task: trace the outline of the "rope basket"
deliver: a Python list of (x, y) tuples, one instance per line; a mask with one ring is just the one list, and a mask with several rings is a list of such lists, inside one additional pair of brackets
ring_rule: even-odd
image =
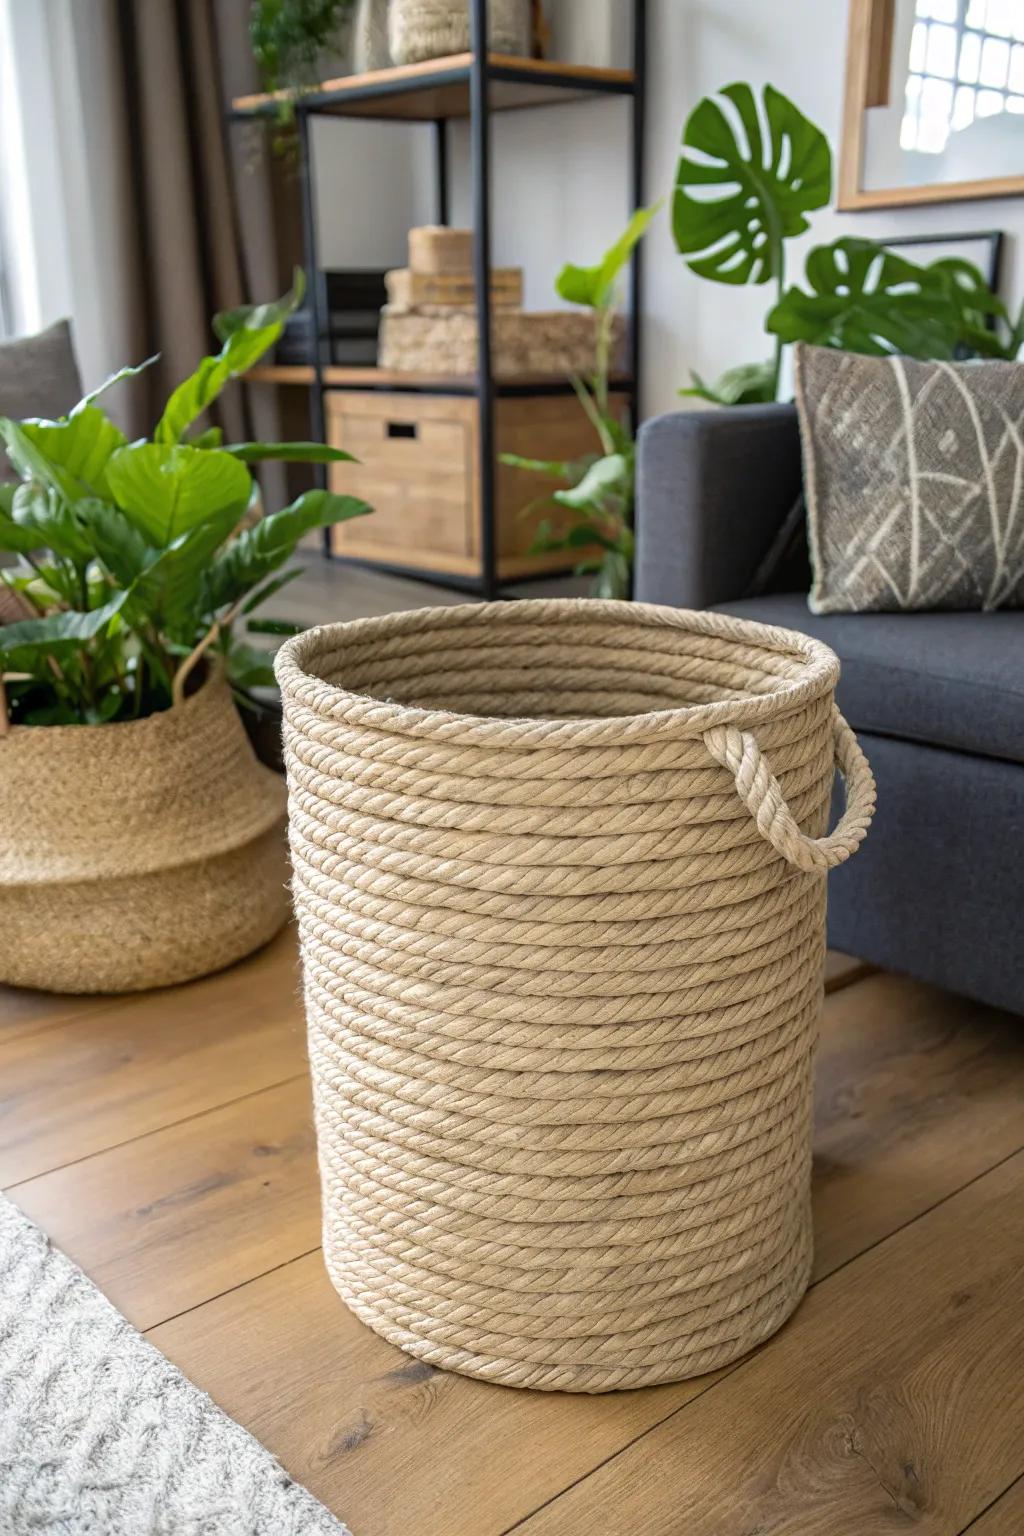
[[(832, 702), (839, 664), (830, 650), (808, 637), (719, 615), (603, 601), (532, 601), (422, 611), (313, 630), (285, 644), (276, 663), (284, 700), (294, 898), (300, 928), (323, 1194), (325, 1259), (334, 1285), (354, 1313), (390, 1341), (431, 1364), (519, 1387), (594, 1392), (672, 1381), (722, 1366), (777, 1330), (805, 1291), (810, 1265), (809, 1173), (812, 1057), (823, 985), (825, 872), (855, 851), (873, 815), (874, 785), (866, 760)], [(835, 764), (847, 779), (847, 809), (836, 831), (825, 835)]]
[[(402, 65), (467, 52), (471, 48), (469, 0), (391, 0), (389, 15), (389, 38), (391, 55), (396, 64)], [(520, 56), (529, 56), (531, 45), (531, 0), (488, 0), (488, 47), (490, 52)]]
[(0, 927), (0, 983), (63, 992), (123, 992), (183, 982), (229, 965), (269, 940), (288, 919), (283, 783), (256, 761), (224, 676), (217, 671), (183, 704), (135, 721), (91, 726), (12, 726), (0, 740)]

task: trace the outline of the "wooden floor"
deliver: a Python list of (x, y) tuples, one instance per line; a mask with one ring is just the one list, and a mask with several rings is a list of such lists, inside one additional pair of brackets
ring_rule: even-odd
[(1021, 1536), (1024, 1509), (1024, 1023), (910, 982), (835, 961), (820, 1050), (815, 1179), (817, 1247), (813, 1288), (793, 1319), (769, 1344), (728, 1371), (679, 1385), (595, 1398), (523, 1393), (436, 1372), (402, 1355), (355, 1321), (328, 1285), (318, 1250), (318, 1198), (293, 939), (288, 933), (253, 961), (201, 983), (140, 998), (91, 1001), (6, 992), (0, 1001), (0, 1183), (141, 1329), (361, 1536), (570, 1536), (871, 1536), (918, 1530), (930, 1536)]
[[(452, 588), (338, 560), (325, 560), (313, 541), (320, 536), (312, 535), (296, 557), (303, 574), (273, 597), (266, 611), (267, 615), (309, 625), (346, 621), (426, 607), (466, 604), (479, 599)], [(515, 598), (557, 598), (589, 595), (593, 578), (564, 575), (513, 584), (505, 591)]]

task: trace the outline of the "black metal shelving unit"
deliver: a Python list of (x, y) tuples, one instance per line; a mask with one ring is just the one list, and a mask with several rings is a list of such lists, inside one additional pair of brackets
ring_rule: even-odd
[[(629, 98), (631, 105), (629, 213), (644, 201), (647, 0), (621, 0), (631, 6), (632, 69), (596, 69), (493, 55), (488, 52), (487, 0), (470, 0), (471, 53), (346, 79), (299, 96), (295, 103), (305, 266), (310, 282), (314, 330), (310, 406), (313, 435), (322, 441), (325, 433), (324, 391), (340, 385), (329, 377), (329, 322), (316, 223), (312, 119), (321, 115), (434, 123), (437, 223), (449, 223), (449, 120), (468, 118), (474, 243), (473, 259), (479, 342), (478, 369), (474, 381), (376, 378), (374, 368), (344, 370), (344, 388), (474, 396), (478, 399), (481, 573), (478, 579), (381, 564), (377, 567), (493, 599), (502, 589), (497, 570), (495, 484), (495, 400), (504, 396), (560, 394), (572, 389), (568, 381), (526, 382), (496, 379), (493, 372), (490, 293), (492, 196), (491, 119), (495, 112), (605, 97)], [(633, 250), (628, 311), (628, 370), (615, 384), (627, 393), (633, 424), (640, 420), (642, 245)], [(236, 102), (228, 117), (235, 124), (274, 115), (273, 99), (259, 96)], [(325, 555), (335, 557), (325, 533)]]

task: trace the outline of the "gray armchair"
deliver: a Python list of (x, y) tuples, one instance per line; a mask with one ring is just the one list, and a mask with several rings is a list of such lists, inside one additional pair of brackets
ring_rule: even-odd
[(637, 598), (692, 609), (710, 607), (813, 634), (834, 648), (842, 664), (838, 703), (863, 743), (878, 780), (879, 802), (875, 824), (860, 855), (830, 877), (829, 940), (836, 949), (1024, 1014), (1024, 612), (813, 615), (807, 607), (807, 555), (790, 555), (767, 582), (765, 562), (801, 491), (801, 458), (796, 413), (790, 405), (665, 415), (646, 424), (639, 435)]

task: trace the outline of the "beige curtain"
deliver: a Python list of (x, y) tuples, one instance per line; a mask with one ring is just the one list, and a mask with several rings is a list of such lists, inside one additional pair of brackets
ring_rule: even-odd
[[(265, 134), (226, 122), (225, 109), (233, 96), (258, 88), (248, 40), (248, 0), (104, 0), (119, 64), (120, 100), (111, 101), (126, 159), (130, 218), (120, 226), (134, 245), (130, 260), (131, 292), (126, 295), (135, 357), (160, 352), (161, 362), (133, 383), (125, 408), (129, 429), (147, 430), (171, 388), (217, 345), (209, 321), (217, 310), (278, 295), (288, 286), (299, 226), (295, 181), (270, 159)], [(231, 438), (277, 435), (276, 391), (235, 386), (220, 406), (220, 420)]]

